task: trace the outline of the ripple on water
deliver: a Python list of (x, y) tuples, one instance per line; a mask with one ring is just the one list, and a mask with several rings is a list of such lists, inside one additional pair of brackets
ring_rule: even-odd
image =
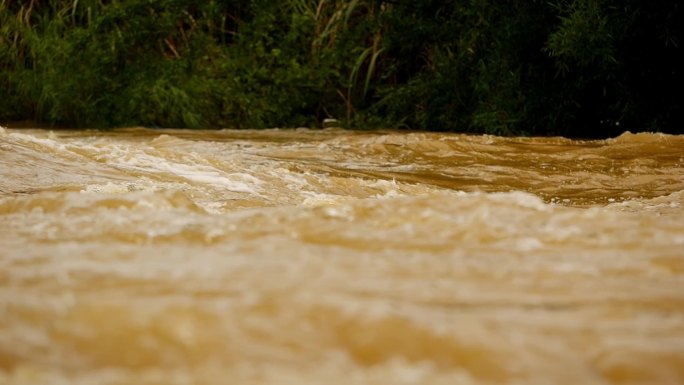
[(684, 382), (684, 237), (682, 137), (631, 133), (606, 141), (575, 141), (563, 138), (507, 138), (425, 133), (318, 131), (156, 131), (140, 129), (103, 133), (0, 130), (0, 383), (203, 384), (333, 383), (356, 384), (643, 383), (676, 384)]

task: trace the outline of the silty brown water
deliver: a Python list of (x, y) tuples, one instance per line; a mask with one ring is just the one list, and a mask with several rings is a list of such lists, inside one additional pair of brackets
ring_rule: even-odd
[(460, 384), (684, 384), (684, 137), (655, 134), (628, 134), (604, 141), (577, 141), (561, 138), (508, 138), (448, 134), (327, 130), (205, 131), (127, 129), (112, 132), (21, 130), (0, 129), (0, 384)]

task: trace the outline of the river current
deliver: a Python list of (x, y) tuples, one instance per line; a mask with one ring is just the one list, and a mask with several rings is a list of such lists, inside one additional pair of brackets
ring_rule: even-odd
[(432, 133), (327, 130), (203, 131), (126, 129), (109, 132), (0, 129), (0, 384), (684, 384), (684, 137), (644, 133), (591, 142), (561, 138), (509, 138)]

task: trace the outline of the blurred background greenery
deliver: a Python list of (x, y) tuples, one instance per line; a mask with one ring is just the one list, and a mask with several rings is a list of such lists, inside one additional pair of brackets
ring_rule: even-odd
[(181, 127), (195, 128), (228, 127), (245, 128), (319, 126), (325, 118), (336, 118), (346, 127), (362, 129), (385, 128), (483, 133), (502, 135), (563, 135), (577, 137), (610, 137), (626, 130), (683, 133), (682, 104), (682, 8), (677, 1), (593, 0), (470, 0), (454, 1), (290, 0), (279, 2), (260, 0), (0, 0), (0, 122), (27, 120), (59, 126), (104, 128), (120, 126)]

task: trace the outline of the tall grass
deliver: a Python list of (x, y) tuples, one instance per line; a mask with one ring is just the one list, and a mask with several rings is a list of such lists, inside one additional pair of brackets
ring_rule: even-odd
[(315, 126), (327, 117), (341, 118), (348, 127), (407, 127), (417, 129), (519, 134), (613, 135), (626, 127), (682, 131), (681, 99), (678, 90), (682, 85), (681, 31), (682, 10), (670, 2), (596, 0), (424, 2), (359, 0), (200, 0), (193, 2), (173, 0), (0, 0), (0, 121), (31, 119), (58, 125), (97, 127), (140, 125), (166, 127), (234, 127)]

